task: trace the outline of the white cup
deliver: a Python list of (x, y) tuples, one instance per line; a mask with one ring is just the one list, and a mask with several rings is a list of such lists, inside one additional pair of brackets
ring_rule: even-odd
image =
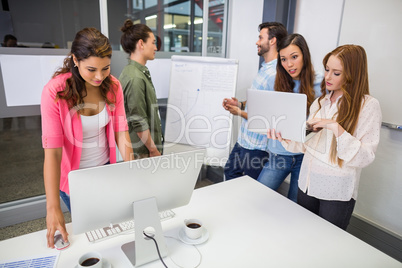
[(201, 237), (203, 233), (203, 228), (204, 228), (201, 221), (197, 219), (186, 219), (184, 222), (185, 226), (184, 227), (186, 236), (191, 239), (197, 239)]
[(97, 252), (88, 252), (80, 257), (78, 263), (78, 267), (83, 268), (88, 268), (86, 267), (95, 268), (102, 268), (103, 262), (101, 254)]

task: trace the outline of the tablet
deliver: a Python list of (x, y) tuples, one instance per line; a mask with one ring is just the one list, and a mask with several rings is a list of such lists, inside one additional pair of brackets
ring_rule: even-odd
[(307, 96), (303, 94), (284, 92), (259, 90), (253, 89), (248, 89), (247, 94), (247, 104), (248, 122), (247, 126), (248, 130), (258, 133), (266, 134), (268, 129), (275, 128), (277, 132), (281, 133), (283, 138), (301, 142), (305, 142), (306, 132), (307, 106)]

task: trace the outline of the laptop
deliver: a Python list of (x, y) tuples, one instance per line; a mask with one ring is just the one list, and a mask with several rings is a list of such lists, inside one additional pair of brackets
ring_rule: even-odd
[(247, 89), (247, 103), (248, 123), (247, 127), (250, 131), (263, 134), (267, 134), (267, 130), (274, 128), (277, 132), (281, 132), (282, 138), (300, 142), (305, 142), (306, 132), (307, 106), (307, 96), (303, 94), (284, 92), (259, 90), (255, 89)]

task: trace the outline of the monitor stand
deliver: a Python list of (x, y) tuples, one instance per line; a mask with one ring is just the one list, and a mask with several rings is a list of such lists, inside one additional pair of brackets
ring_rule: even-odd
[(139, 201), (133, 203), (135, 239), (134, 241), (124, 244), (121, 247), (133, 266), (137, 267), (146, 263), (159, 259), (156, 247), (154, 241), (144, 236), (143, 232), (146, 228), (151, 227), (154, 229), (154, 239), (157, 241), (161, 257), (167, 256), (167, 248), (163, 234), (161, 223), (155, 198), (150, 198)]

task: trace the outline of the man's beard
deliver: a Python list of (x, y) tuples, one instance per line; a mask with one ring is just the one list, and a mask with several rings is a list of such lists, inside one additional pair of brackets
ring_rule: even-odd
[(258, 54), (260, 56), (264, 55), (265, 53), (269, 52), (269, 47), (263, 47), (261, 46), (259, 51)]

